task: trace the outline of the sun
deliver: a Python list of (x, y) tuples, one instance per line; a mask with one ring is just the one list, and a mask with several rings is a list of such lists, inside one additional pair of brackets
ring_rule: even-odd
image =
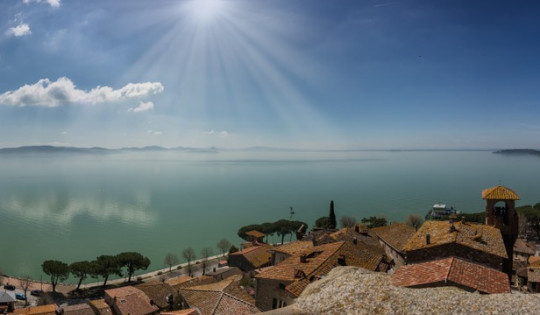
[(224, 0), (192, 0), (186, 3), (185, 9), (189, 17), (193, 19), (194, 22), (201, 24), (207, 24), (215, 21), (219, 19), (225, 15), (228, 8), (228, 2)]

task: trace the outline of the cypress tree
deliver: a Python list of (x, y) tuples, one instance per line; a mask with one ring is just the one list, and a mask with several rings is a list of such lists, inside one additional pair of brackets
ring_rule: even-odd
[(332, 199), (330, 203), (329, 221), (328, 223), (329, 225), (328, 227), (331, 229), (335, 229), (337, 225), (336, 216), (335, 217), (334, 207), (334, 203)]

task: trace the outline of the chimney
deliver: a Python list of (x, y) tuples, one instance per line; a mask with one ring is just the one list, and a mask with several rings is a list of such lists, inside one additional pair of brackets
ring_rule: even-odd
[(430, 234), (426, 234), (426, 244), (428, 244), (429, 246), (430, 242)]
[(306, 263), (307, 261), (307, 256), (304, 254), (300, 256), (300, 262), (302, 263)]

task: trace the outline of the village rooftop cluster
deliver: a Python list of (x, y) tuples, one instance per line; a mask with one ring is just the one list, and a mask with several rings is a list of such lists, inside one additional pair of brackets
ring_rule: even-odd
[(71, 315), (116, 314), (120, 315), (133, 314), (249, 314), (268, 311), (292, 305), (309, 284), (325, 277), (333, 268), (341, 266), (357, 266), (374, 272), (389, 273), (394, 286), (416, 288), (454, 286), (467, 291), (485, 294), (501, 294), (516, 291), (535, 293), (540, 291), (540, 258), (534, 242), (519, 235), (515, 201), (521, 198), (511, 189), (499, 185), (482, 191), (482, 198), (486, 201), (485, 224), (470, 222), (454, 214), (443, 220), (430, 220), (415, 228), (402, 222), (371, 228), (361, 223), (339, 229), (333, 228), (314, 228), (307, 233), (303, 228), (298, 229), (296, 241), (278, 245), (267, 244), (264, 233), (253, 229), (245, 233), (246, 241), (239, 251), (229, 253), (210, 273), (189, 276), (176, 270), (170, 272), (105, 289), (91, 298), (70, 301), (62, 304), (51, 303), (43, 305), (17, 308), (15, 294), (7, 289), (0, 292), (0, 309), (11, 314), (67, 314)]

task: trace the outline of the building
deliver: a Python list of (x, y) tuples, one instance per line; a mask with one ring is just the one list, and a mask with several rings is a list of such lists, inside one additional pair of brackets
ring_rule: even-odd
[(536, 252), (536, 247), (531, 244), (528, 243), (525, 239), (519, 238), (515, 241), (513, 248), (513, 259), (515, 264), (516, 260), (518, 262), (527, 262), (529, 258), (529, 257), (534, 256)]
[(531, 292), (536, 293), (540, 293), (540, 257), (536, 256), (531, 256), (528, 261), (529, 265), (527, 268), (527, 287), (530, 293)]
[(148, 298), (161, 310), (170, 310), (174, 309), (174, 306), (178, 304), (178, 293), (173, 287), (166, 283), (156, 282), (147, 282), (134, 286), (138, 289), (145, 293)]
[(394, 223), (389, 225), (375, 228), (371, 231), (376, 235), (380, 245), (384, 250), (391, 264), (398, 268), (405, 264), (405, 256), (404, 247), (409, 239), (416, 231), (413, 227), (403, 223)]
[(105, 300), (112, 308), (115, 314), (122, 315), (132, 315), (136, 314), (140, 315), (157, 314), (159, 313), (159, 309), (151, 299), (142, 291), (132, 286), (126, 286), (119, 288), (105, 290)]
[(482, 197), (486, 202), (486, 225), (492, 226), (500, 230), (502, 235), (507, 254), (507, 256), (503, 262), (503, 270), (511, 279), (512, 275), (513, 249), (518, 233), (518, 217), (515, 208), (515, 201), (521, 199), (515, 192), (508, 188), (500, 185), (482, 190)]
[(4, 290), (4, 292), (0, 292), (0, 312), (4, 313), (5, 312), (10, 312), (14, 310), (14, 306), (17, 300), (16, 299), (15, 292), (11, 291)]
[(48, 304), (50, 305), (46, 305), (31, 307), (27, 307), (13, 310), (13, 314), (37, 315), (56, 315), (58, 311), (58, 308), (56, 304)]
[(373, 271), (377, 271), (381, 262), (383, 261), (383, 255), (377, 252), (372, 251), (370, 246), (356, 246), (351, 243), (341, 241), (312, 247), (291, 256), (287, 258), (275, 266), (262, 269), (256, 277), (256, 306), (263, 311), (279, 308), (292, 304), (296, 298), (300, 295), (307, 285), (314, 281), (322, 278), (332, 269), (337, 266), (358, 266)]
[(441, 259), (415, 264), (401, 266), (392, 276), (392, 283), (397, 286), (414, 287), (428, 287), (452, 285), (470, 291), (476, 291), (489, 294), (500, 293), (510, 293), (510, 289), (509, 280), (506, 274), (498, 270), (488, 267), (453, 257)]
[(409, 239), (403, 247), (407, 264), (417, 263), (449, 257), (454, 257), (459, 258), (487, 266), (497, 270), (502, 270), (503, 261), (508, 258), (507, 253), (500, 230), (491, 226), (471, 223), (462, 221), (458, 222), (448, 221), (426, 221)]
[(220, 281), (234, 275), (241, 275), (243, 274), (241, 270), (239, 268), (235, 267), (230, 267), (226, 266), (228, 267), (221, 268), (209, 273), (206, 273), (207, 276), (213, 277), (215, 281)]
[(264, 237), (267, 235), (263, 233), (256, 230), (252, 230), (245, 233), (248, 241), (250, 242), (257, 243), (263, 243), (264, 241)]
[(112, 310), (109, 306), (105, 301), (104, 299), (101, 299), (97, 300), (89, 300), (90, 306), (94, 309), (95, 313), (95, 314), (102, 315), (113, 315)]
[(77, 304), (65, 306), (60, 308), (59, 313), (63, 315), (94, 315), (96, 314), (94, 310), (89, 304), (85, 303), (79, 303), (81, 304)]
[(249, 272), (259, 268), (265, 267), (270, 265), (271, 254), (269, 251), (272, 247), (269, 245), (263, 244), (246, 248), (240, 251), (229, 254), (228, 263), (229, 267), (237, 267), (245, 272)]
[(240, 280), (243, 276), (235, 275), (219, 282), (180, 289), (180, 293), (185, 303), (189, 308), (196, 309), (203, 315), (226, 314), (232, 314), (237, 315), (250, 314), (259, 312), (255, 305), (254, 300), (240, 285)]
[(297, 242), (292, 242), (277, 246), (269, 250), (271, 254), (271, 265), (274, 266), (280, 263), (284, 260), (292, 256), (303, 252), (308, 249), (313, 248), (314, 246), (312, 241), (295, 241)]

